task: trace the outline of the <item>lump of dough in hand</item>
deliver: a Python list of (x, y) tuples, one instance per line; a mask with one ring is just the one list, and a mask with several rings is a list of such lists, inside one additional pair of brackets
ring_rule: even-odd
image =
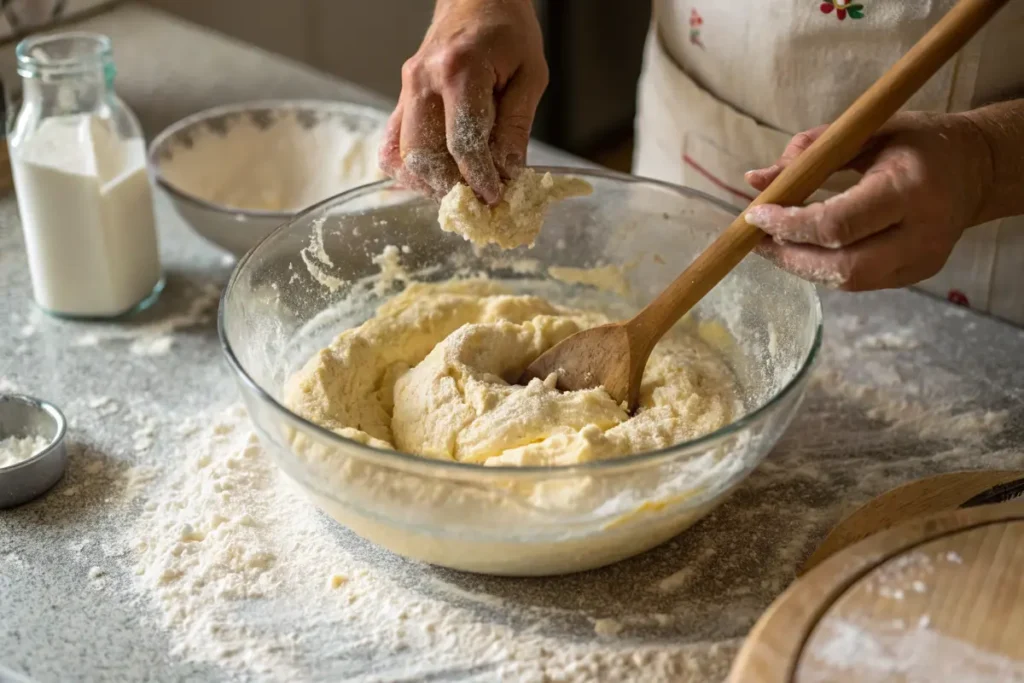
[(539, 174), (534, 170), (527, 168), (505, 186), (501, 201), (492, 208), (478, 199), (471, 188), (461, 183), (452, 188), (441, 202), (438, 218), (441, 227), (444, 231), (457, 233), (478, 246), (494, 243), (505, 250), (523, 246), (532, 246), (541, 229), (548, 206), (556, 201), (572, 197), (589, 195), (593, 188), (587, 181), (575, 177), (554, 176), (550, 173)]

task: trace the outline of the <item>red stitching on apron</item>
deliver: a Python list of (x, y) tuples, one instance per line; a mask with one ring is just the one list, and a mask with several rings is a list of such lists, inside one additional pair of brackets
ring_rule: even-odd
[(967, 307), (971, 307), (969, 301), (966, 295), (962, 291), (955, 289), (950, 289), (947, 295), (947, 300), (956, 305)]
[(734, 188), (730, 186), (712, 174), (691, 158), (688, 154), (684, 154), (683, 159), (684, 163), (688, 164), (709, 181), (721, 189), (731, 193), (749, 202), (754, 200), (755, 196)]

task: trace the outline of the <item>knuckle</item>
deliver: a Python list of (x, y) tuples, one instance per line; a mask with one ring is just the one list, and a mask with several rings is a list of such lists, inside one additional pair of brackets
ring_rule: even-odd
[(415, 176), (422, 177), (428, 176), (437, 168), (437, 162), (430, 153), (418, 150), (414, 150), (406, 154), (404, 160), (404, 165), (408, 172)]
[(447, 156), (447, 152), (440, 152), (433, 150), (412, 150), (405, 155), (404, 166), (408, 173), (428, 184), (436, 189), (443, 186), (446, 192), (458, 179), (458, 173), (451, 159)]
[(881, 170), (883, 180), (887, 183), (893, 194), (913, 200), (921, 197), (926, 192), (929, 184), (927, 169), (923, 167), (919, 159), (914, 154), (899, 153), (890, 158)]
[(468, 70), (476, 62), (476, 51), (474, 47), (464, 42), (460, 42), (447, 46), (441, 50), (437, 58), (437, 69), (442, 80), (446, 82), (456, 80)]
[(489, 146), (484, 138), (478, 135), (455, 135), (448, 138), (448, 150), (456, 159), (471, 158), (475, 158), (489, 150)]
[(803, 152), (813, 143), (814, 137), (810, 131), (804, 131), (797, 134), (792, 138), (789, 147), (796, 152)]
[(851, 243), (854, 231), (849, 218), (843, 214), (828, 213), (819, 224), (817, 238), (818, 243), (822, 246), (831, 249), (837, 249)]
[(409, 86), (422, 82), (425, 69), (423, 62), (418, 56), (414, 56), (403, 63), (401, 71), (401, 75), (403, 84)]

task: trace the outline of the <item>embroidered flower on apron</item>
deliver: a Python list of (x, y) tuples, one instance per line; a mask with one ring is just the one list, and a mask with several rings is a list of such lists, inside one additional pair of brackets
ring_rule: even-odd
[[(898, 2), (872, 2), (864, 0), (772, 0), (769, 12), (750, 12), (750, 3), (691, 0), (653, 0), (654, 20), (646, 49), (644, 72), (639, 87), (633, 172), (694, 188), (742, 210), (756, 193), (744, 180), (744, 171), (774, 164), (793, 134), (834, 119), (957, 2), (953, 0), (918, 0)], [(964, 234), (942, 272), (917, 286), (933, 294), (1024, 325), (1024, 217), (1014, 217), (971, 228)], [(1020, 27), (1024, 25), (1024, 0), (1012, 0), (997, 18), (914, 96), (907, 109), (939, 112), (962, 111), (1024, 91), (1024, 59), (1010, 58), (1020, 41)], [(846, 189), (859, 179), (855, 171), (835, 175), (811, 200), (819, 200)]]
[(697, 9), (692, 8), (689, 21), (690, 31), (689, 35), (691, 43), (703, 49), (705, 49), (700, 37), (701, 31), (701, 27), (703, 23), (703, 19)]
[(864, 5), (857, 3), (852, 4), (843, 0), (830, 0), (820, 4), (820, 11), (825, 14), (829, 14), (835, 11), (836, 18), (841, 21), (848, 15), (853, 19), (860, 19), (864, 17)]
[(970, 303), (966, 295), (958, 289), (950, 289), (947, 295), (947, 300), (952, 303), (961, 306), (970, 307)]

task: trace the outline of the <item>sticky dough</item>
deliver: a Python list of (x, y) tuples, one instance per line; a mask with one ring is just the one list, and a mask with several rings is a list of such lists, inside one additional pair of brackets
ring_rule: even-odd
[(720, 357), (700, 339), (674, 331), (657, 346), (650, 359), (641, 388), (639, 412), (631, 417), (602, 389), (565, 393), (555, 390), (553, 377), (521, 386), (512, 383), (535, 357), (569, 335), (607, 321), (601, 313), (564, 308), (537, 297), (508, 294), (499, 284), (484, 280), (431, 284), (415, 283), (379, 308), (375, 316), (358, 327), (344, 331), (328, 347), (315, 354), (286, 386), (285, 403), (295, 412), (346, 437), (382, 448), (393, 448), (427, 457), (488, 465), (563, 465), (610, 458), (658, 449), (708, 433), (730, 422), (738, 406), (734, 378)]
[(462, 183), (455, 185), (441, 201), (438, 218), (439, 224), (444, 231), (456, 233), (480, 247), (493, 242), (504, 249), (533, 245), (542, 227), (547, 209), (554, 202), (572, 197), (589, 195), (593, 188), (586, 180), (569, 176), (554, 176), (550, 173), (539, 174), (532, 169), (526, 168), (504, 188), (502, 200), (492, 208), (478, 199), (471, 188)]

